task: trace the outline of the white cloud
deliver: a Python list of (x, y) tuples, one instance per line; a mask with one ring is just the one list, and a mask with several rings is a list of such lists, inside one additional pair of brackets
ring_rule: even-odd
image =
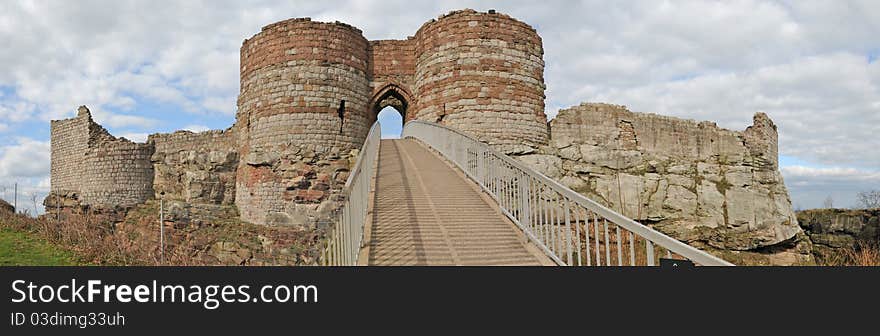
[(98, 112), (93, 114), (93, 117), (97, 123), (112, 127), (131, 127), (148, 128), (158, 124), (157, 120), (139, 116), (107, 113), (102, 113)]
[(41, 202), (48, 193), (49, 189), (49, 168), (50, 164), (49, 143), (26, 138), (17, 138), (13, 144), (0, 147), (0, 197), (12, 204), (16, 202), (16, 195), (19, 209), (39, 214), (43, 212)]
[(149, 135), (148, 133), (141, 133), (131, 132), (129, 133), (123, 133), (118, 136), (122, 137), (134, 142), (145, 143)]
[(27, 138), (18, 138), (15, 144), (0, 148), (0, 178), (12, 179), (17, 178), (28, 178), (45, 176), (49, 170), (49, 161), (50, 145), (48, 141), (39, 141)]
[(784, 167), (780, 170), (787, 175), (785, 176), (798, 177), (818, 177), (841, 178), (865, 181), (868, 182), (880, 182), (880, 172), (865, 171), (853, 168), (844, 168), (838, 167), (820, 168), (796, 165)]
[[(451, 10), (469, 7), (483, 11), (493, 8), (533, 25), (543, 38), (545, 50), (548, 116), (554, 116), (557, 110), (586, 101), (602, 101), (626, 105), (635, 110), (717, 122), (721, 126), (740, 130), (749, 124), (754, 111), (766, 111), (780, 128), (780, 153), (807, 161), (851, 167), (880, 167), (880, 139), (876, 135), (880, 121), (880, 62), (867, 63), (868, 54), (880, 49), (880, 2), (868, 0), (841, 2), (767, 1), (747, 0), (731, 2), (701, 1), (662, 2), (554, 1), (449, 1), (439, 2), (330, 0), (318, 2), (260, 1), (252, 4), (235, 1), (1, 2), (0, 7), (0, 39), (4, 45), (0, 57), (0, 124), (8, 125), (7, 133), (26, 121), (42, 122), (72, 116), (77, 105), (89, 105), (98, 121), (134, 133), (153, 132), (157, 125), (174, 129), (191, 123), (179, 112), (232, 118), (238, 91), (239, 49), (242, 40), (260, 31), (262, 25), (291, 17), (311, 17), (316, 20), (345, 22), (362, 29), (368, 39), (401, 39), (414, 34), (423, 23)], [(828, 176), (797, 175), (796, 179), (822, 179)]]
[(12, 122), (14, 123), (26, 120), (31, 116), (35, 108), (34, 104), (21, 101), (13, 97), (4, 100), (5, 97), (0, 97), (0, 120), (7, 122)]
[(828, 197), (833, 198), (835, 207), (851, 207), (856, 205), (856, 196), (858, 192), (873, 190), (880, 190), (880, 171), (875, 171), (841, 167), (811, 167), (796, 165), (780, 168), (792, 198), (792, 202), (796, 208), (817, 208), (823, 206), (823, 201)]
[(188, 130), (194, 132), (202, 132), (210, 130), (212, 128), (202, 125), (187, 125), (182, 128), (182, 130)]
[(631, 109), (702, 120), (717, 121), (721, 126), (742, 130), (751, 123), (751, 116), (756, 111), (766, 111), (778, 126), (780, 134), (779, 153), (825, 164), (840, 163), (870, 167), (880, 167), (880, 138), (875, 136), (880, 120), (880, 110), (872, 103), (880, 98), (880, 77), (869, 76), (870, 67), (878, 67), (876, 63), (868, 64), (865, 57), (844, 53), (803, 58), (789, 63), (768, 66), (741, 72), (703, 75), (681, 81), (650, 83), (639, 86), (622, 88), (592, 87), (586, 88), (585, 93), (600, 101), (625, 102)]

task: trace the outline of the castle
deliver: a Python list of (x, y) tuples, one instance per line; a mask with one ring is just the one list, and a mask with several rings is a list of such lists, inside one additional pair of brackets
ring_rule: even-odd
[[(621, 106), (589, 103), (563, 111), (549, 124), (544, 111), (543, 47), (541, 38), (533, 27), (501, 13), (460, 9), (427, 22), (408, 39), (368, 41), (359, 29), (340, 22), (326, 23), (303, 18), (275, 22), (241, 44), (240, 89), (236, 121), (229, 129), (195, 133), (186, 131), (150, 135), (145, 144), (114, 137), (93, 121), (87, 108), (81, 107), (76, 117), (51, 123), (51, 193), (44, 204), (51, 206), (128, 207), (159, 197), (201, 204), (236, 205), (242, 221), (273, 226), (314, 222), (333, 208), (333, 196), (342, 187), (355, 157), (379, 111), (390, 105), (402, 115), (404, 121), (419, 120), (441, 123), (472, 135), (518, 158), (565, 184), (633, 218), (671, 226), (674, 237), (690, 237), (688, 230), (700, 225), (736, 238), (711, 240), (722, 248), (749, 250), (789, 241), (799, 230), (776, 164), (776, 127), (764, 114), (755, 115), (755, 125), (744, 132), (725, 131), (711, 124), (630, 112)], [(609, 185), (616, 178), (617, 189)]]

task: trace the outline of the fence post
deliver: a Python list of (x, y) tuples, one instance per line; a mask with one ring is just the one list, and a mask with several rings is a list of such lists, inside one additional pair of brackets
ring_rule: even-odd
[[(160, 220), (159, 224), (160, 228), (160, 234), (161, 262), (164, 266), (165, 262), (165, 254), (164, 231), (164, 198), (160, 198)], [(164, 195), (164, 192), (160, 193)]]
[(18, 182), (14, 183), (14, 201), (13, 208), (14, 208), (13, 212), (14, 214), (17, 213), (17, 183)]

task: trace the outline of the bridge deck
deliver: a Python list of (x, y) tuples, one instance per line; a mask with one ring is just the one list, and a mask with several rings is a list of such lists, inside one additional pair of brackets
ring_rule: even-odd
[(368, 264), (373, 265), (552, 265), (551, 261), (536, 248), (528, 242), (520, 230), (502, 214), (489, 198), (481, 193), (476, 185), (430, 150), (412, 139), (399, 140), (381, 140), (372, 223), (370, 231)]

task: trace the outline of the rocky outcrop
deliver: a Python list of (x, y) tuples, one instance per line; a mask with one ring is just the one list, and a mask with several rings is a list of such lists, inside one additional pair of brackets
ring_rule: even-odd
[(604, 104), (583, 104), (561, 111), (550, 123), (550, 145), (540, 149), (539, 153), (520, 155), (519, 159), (570, 188), (623, 214), (688, 243), (704, 248), (741, 254), (756, 253), (763, 256), (760, 263), (785, 264), (809, 262), (810, 256), (798, 233), (801, 233), (787, 191), (777, 167), (776, 143), (777, 139), (776, 127), (764, 113), (757, 113), (754, 118), (754, 125), (740, 132), (723, 129), (710, 122), (699, 122), (651, 114), (630, 112), (623, 106)]
[(254, 148), (242, 158), (243, 166), (238, 172), (236, 202), (241, 211), (242, 219), (250, 222), (276, 226), (312, 228), (325, 226), (332, 221), (332, 213), (338, 206), (337, 196), (342, 190), (360, 150), (345, 150), (338, 147), (320, 146), (308, 144), (284, 144), (267, 148)]
[(845, 209), (814, 209), (797, 212), (797, 217), (800, 225), (813, 243), (812, 251), (817, 260), (821, 262), (842, 257), (846, 249), (857, 248), (863, 246), (877, 246), (880, 242), (880, 209), (849, 210)]

